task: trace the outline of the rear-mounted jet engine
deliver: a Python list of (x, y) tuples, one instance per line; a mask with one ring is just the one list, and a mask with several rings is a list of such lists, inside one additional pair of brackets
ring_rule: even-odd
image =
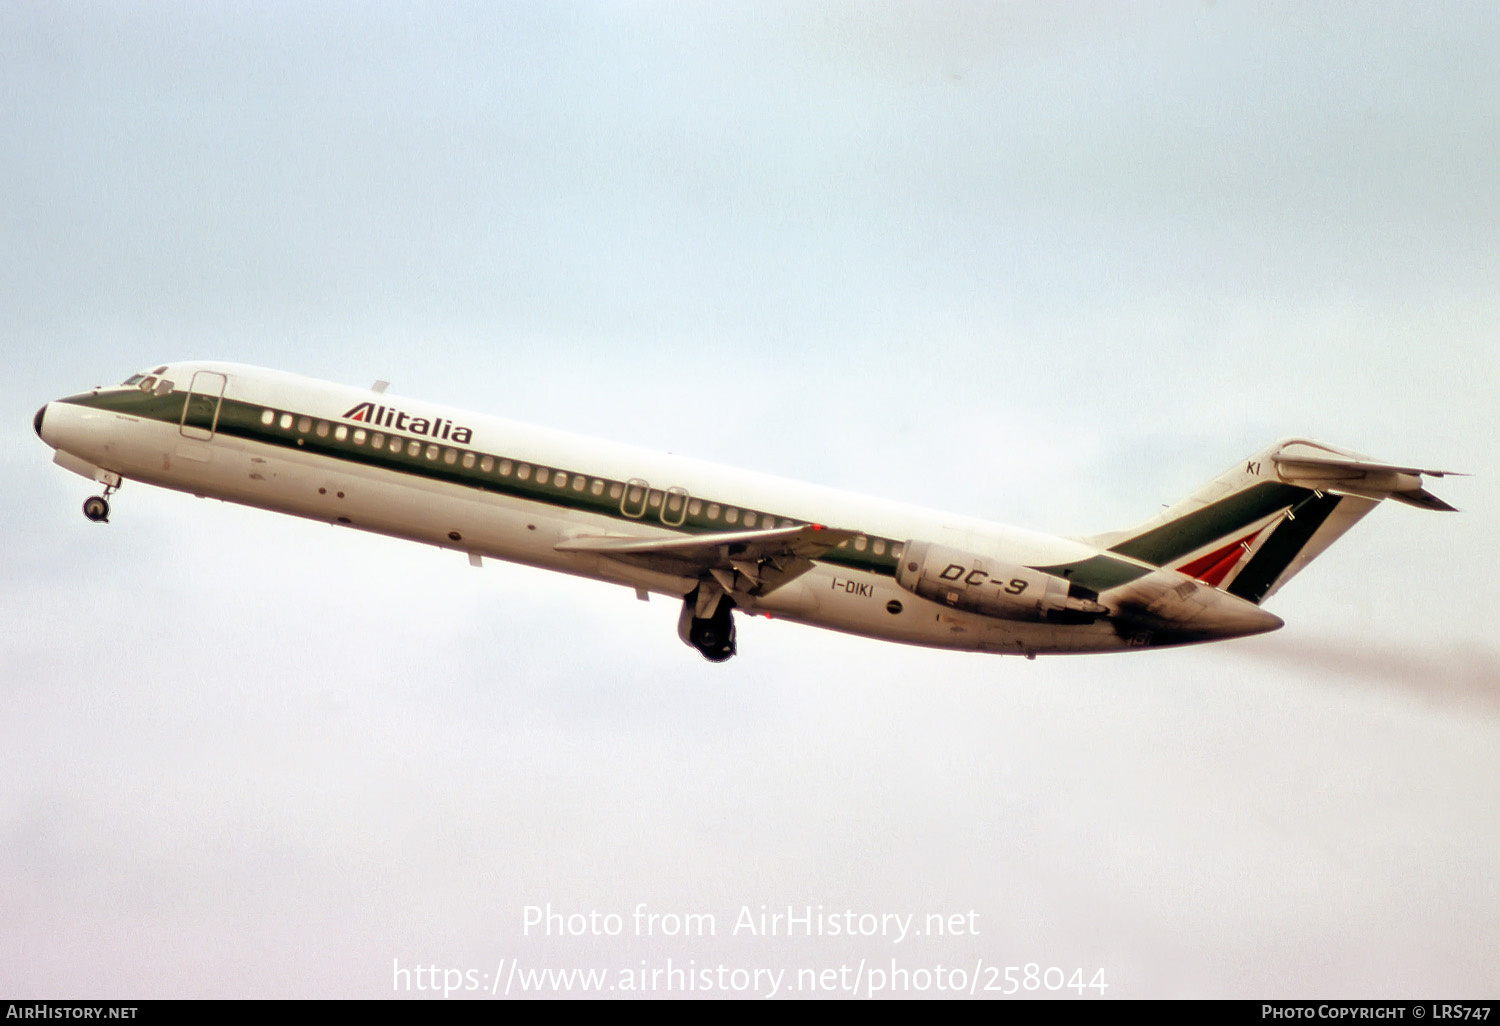
[(920, 596), (961, 609), (1003, 619), (1047, 621), (1057, 623), (1087, 623), (1110, 611), (1097, 601), (1098, 593), (1044, 572), (921, 541), (907, 542), (897, 574), (898, 584)]

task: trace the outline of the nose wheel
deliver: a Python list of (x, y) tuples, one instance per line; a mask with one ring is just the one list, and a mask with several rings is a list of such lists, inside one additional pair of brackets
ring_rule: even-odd
[(107, 485), (103, 495), (90, 497), (83, 504), (83, 513), (88, 520), (98, 523), (108, 523), (110, 509), (109, 498), (117, 489), (119, 485)]

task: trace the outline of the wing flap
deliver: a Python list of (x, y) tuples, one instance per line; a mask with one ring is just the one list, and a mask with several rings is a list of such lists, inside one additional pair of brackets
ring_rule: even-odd
[(826, 528), (820, 525), (803, 525), (794, 527), (653, 538), (641, 538), (637, 536), (579, 535), (559, 542), (553, 547), (560, 551), (585, 551), (606, 554), (673, 554), (690, 558), (699, 553), (716, 551), (720, 547), (743, 547), (738, 551), (750, 551), (754, 549), (779, 549), (799, 555), (818, 555), (846, 540), (855, 537), (856, 532)]
[(653, 538), (589, 535), (581, 535), (559, 541), (553, 548), (566, 552), (589, 552), (648, 569), (685, 576), (712, 577), (727, 592), (763, 596), (809, 570), (819, 555), (856, 536), (857, 532), (812, 525), (794, 527)]

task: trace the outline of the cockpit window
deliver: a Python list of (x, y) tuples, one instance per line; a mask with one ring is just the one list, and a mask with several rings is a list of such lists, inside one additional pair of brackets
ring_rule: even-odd
[(165, 373), (168, 369), (166, 364), (155, 369), (152, 373), (158, 375)]
[(139, 384), (143, 379), (146, 376), (142, 374), (134, 374), (122, 383), (125, 386), (130, 386)]
[(172, 393), (175, 384), (170, 380), (162, 378), (157, 384), (152, 393), (157, 396), (162, 396)]
[(155, 386), (157, 379), (153, 376), (147, 376), (138, 383), (142, 391), (150, 392)]

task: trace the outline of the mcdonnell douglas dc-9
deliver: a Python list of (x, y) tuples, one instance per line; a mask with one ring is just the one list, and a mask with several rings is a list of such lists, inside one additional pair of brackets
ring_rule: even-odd
[(367, 390), (236, 364), (191, 362), (156, 366), (124, 381), (50, 402), (35, 414), (34, 426), (62, 466), (104, 486), (83, 504), (90, 521), (107, 522), (110, 497), (126, 479), (457, 550), (477, 566), (487, 556), (623, 585), (645, 600), (652, 592), (680, 601), (679, 636), (711, 662), (736, 654), (735, 609), (868, 637), (924, 646), (1027, 656), (1183, 645), (1264, 633), (1284, 624), (1261, 604), (1385, 498), (1430, 510), (1454, 509), (1424, 488), (1423, 476), (1444, 472), (1386, 464), (1317, 442), (1290, 438), (1263, 449), (1137, 527), (1084, 538), (1063, 538), (719, 466), (388, 395), (383, 381)]

